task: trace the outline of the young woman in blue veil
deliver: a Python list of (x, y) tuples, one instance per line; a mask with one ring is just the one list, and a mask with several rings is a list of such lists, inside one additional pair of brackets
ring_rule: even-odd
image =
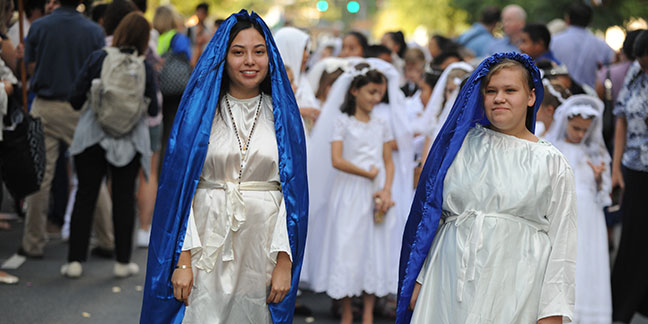
[(291, 323), (305, 240), (308, 203), (304, 134), (298, 108), (280, 56), (268, 27), (258, 15), (243, 10), (228, 18), (219, 28), (201, 57), (184, 93), (173, 126), (164, 160), (152, 228), (148, 259), (146, 284), (140, 323)]
[(397, 323), (440, 323), (444, 324), (491, 323), (542, 324), (570, 322), (573, 318), (576, 248), (575, 190), (572, 171), (563, 155), (549, 143), (533, 135), (536, 113), (543, 96), (543, 88), (538, 70), (529, 56), (513, 53), (499, 53), (484, 60), (466, 82), (434, 144), (422, 173), (405, 231), (401, 256)]

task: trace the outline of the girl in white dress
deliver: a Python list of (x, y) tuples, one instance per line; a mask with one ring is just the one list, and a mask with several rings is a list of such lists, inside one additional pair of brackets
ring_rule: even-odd
[(587, 95), (576, 95), (567, 99), (556, 111), (552, 125), (547, 135), (546, 139), (558, 148), (566, 157), (574, 171), (577, 199), (578, 225), (578, 249), (576, 267), (576, 298), (574, 323), (599, 324), (610, 324), (612, 320), (612, 307), (607, 232), (603, 208), (611, 204), (610, 194), (611, 190), (610, 158), (603, 139), (602, 124), (603, 102), (597, 98)]
[(576, 235), (575, 192), (572, 171), (562, 154), (549, 143), (538, 139), (533, 133), (536, 112), (543, 93), (539, 72), (528, 56), (515, 53), (499, 53), (483, 61), (462, 88), (449, 116), (434, 144), (425, 166), (404, 234), (397, 323), (423, 323), (456, 324), (514, 324), (542, 324), (570, 322), (573, 318)]
[(338, 170), (335, 175), (330, 201), (331, 206), (325, 226), (321, 254), (322, 262), (313, 279), (313, 287), (315, 291), (325, 291), (331, 298), (342, 299), (342, 323), (352, 323), (351, 297), (363, 295), (364, 304), (363, 323), (372, 323), (373, 306), (376, 296), (383, 296), (390, 292), (396, 278), (390, 270), (389, 249), (389, 228), (378, 218), (387, 213), (392, 204), (391, 191), (394, 169), (390, 142), (393, 138), (387, 123), (383, 119), (371, 117), (372, 108), (383, 98), (386, 88), (386, 78), (377, 70), (369, 70), (353, 79), (341, 108), (343, 114), (339, 115), (334, 125), (331, 141), (331, 156), (333, 167)]

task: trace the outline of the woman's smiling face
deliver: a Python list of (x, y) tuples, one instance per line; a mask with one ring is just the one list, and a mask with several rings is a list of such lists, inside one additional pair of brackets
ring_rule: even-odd
[(265, 40), (261, 34), (254, 28), (248, 28), (241, 31), (236, 35), (229, 48), (227, 54), (226, 72), (230, 81), (228, 92), (233, 96), (242, 99), (254, 97), (259, 94), (260, 84), (267, 77), (269, 62)]

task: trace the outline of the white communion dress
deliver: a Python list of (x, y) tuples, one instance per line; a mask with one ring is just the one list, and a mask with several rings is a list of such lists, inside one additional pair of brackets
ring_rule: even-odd
[(331, 194), (329, 212), (326, 219), (321, 252), (321, 261), (316, 269), (310, 269), (313, 275), (312, 288), (317, 292), (326, 292), (331, 298), (338, 299), (354, 296), (361, 296), (363, 292), (380, 296), (396, 292), (397, 284), (397, 265), (390, 261), (390, 239), (392, 223), (396, 221), (392, 211), (384, 215), (384, 223), (374, 223), (374, 204), (372, 195), (383, 188), (385, 180), (383, 154), (383, 144), (393, 139), (388, 123), (375, 115), (366, 123), (346, 114), (341, 114), (335, 122), (331, 141), (343, 141), (343, 158), (360, 168), (369, 170), (372, 165), (377, 167), (380, 171), (378, 175), (373, 181), (360, 176), (340, 171), (336, 172)]
[[(584, 145), (569, 143), (565, 141), (558, 141), (553, 144), (565, 155), (574, 171), (577, 200), (578, 230), (578, 242), (576, 288), (575, 323), (584, 324), (612, 324), (612, 305), (607, 230), (603, 208), (611, 203), (609, 196), (611, 180), (608, 165), (602, 175), (602, 184), (600, 190), (597, 190), (597, 185), (592, 168), (587, 163), (589, 158)], [(590, 160), (596, 165), (601, 161)]]
[[(194, 279), (183, 323), (255, 323), (272, 323), (266, 300), (278, 252), (291, 253), (287, 230), (284, 200), (281, 192), (278, 165), (278, 154), (270, 95), (263, 95), (260, 114), (244, 160), (241, 153), (224, 97), (216, 113), (211, 131), (208, 150), (189, 216), (183, 251), (190, 250)], [(237, 99), (227, 94), (233, 116), (243, 145), (247, 142), (260, 98)], [(239, 170), (242, 163), (243, 167), (240, 187), (238, 183)]]
[(443, 219), (426, 260), (417, 280), (422, 286), (413, 314), (412, 323), (466, 324), (535, 324), (539, 318), (562, 315), (567, 322), (573, 318), (576, 251), (576, 207), (573, 175), (567, 161), (559, 151), (546, 141), (532, 142), (497, 132), (478, 125), (469, 131), (444, 180), (443, 205)]

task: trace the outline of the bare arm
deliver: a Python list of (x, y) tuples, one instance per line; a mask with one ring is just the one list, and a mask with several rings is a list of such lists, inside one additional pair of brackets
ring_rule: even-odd
[(612, 189), (618, 186), (624, 189), (625, 185), (623, 179), (621, 171), (621, 162), (623, 154), (626, 144), (627, 122), (624, 117), (617, 117), (616, 123), (614, 145), (614, 149), (612, 167)]
[(177, 267), (173, 272), (171, 280), (173, 287), (174, 293), (174, 297), (178, 300), (184, 302), (185, 305), (188, 306), (188, 298), (190, 294), (193, 284), (193, 273), (191, 267), (191, 252), (188, 250), (181, 252), (178, 260)]
[(273, 271), (271, 281), (271, 289), (266, 301), (268, 303), (278, 303), (282, 301), (290, 290), (291, 284), (291, 277), (292, 263), (289, 255), (285, 252), (279, 252), (277, 256), (277, 263)]
[(563, 322), (562, 316), (550, 316), (552, 317), (548, 317), (540, 319), (537, 323), (538, 324), (562, 324)]
[(394, 170), (394, 166), (392, 156), (392, 141), (383, 144), (383, 158), (385, 169), (385, 183), (382, 189), (374, 194), (373, 197), (380, 199), (380, 205), (377, 207), (384, 212), (387, 212), (389, 208), (394, 205), (391, 194), (391, 190), (393, 182)]
[(331, 152), (332, 164), (334, 168), (344, 172), (368, 178), (369, 179), (374, 179), (378, 173), (378, 169), (374, 166), (368, 171), (358, 167), (352, 163), (346, 160), (342, 157), (343, 145), (343, 141), (335, 141), (331, 143)]

